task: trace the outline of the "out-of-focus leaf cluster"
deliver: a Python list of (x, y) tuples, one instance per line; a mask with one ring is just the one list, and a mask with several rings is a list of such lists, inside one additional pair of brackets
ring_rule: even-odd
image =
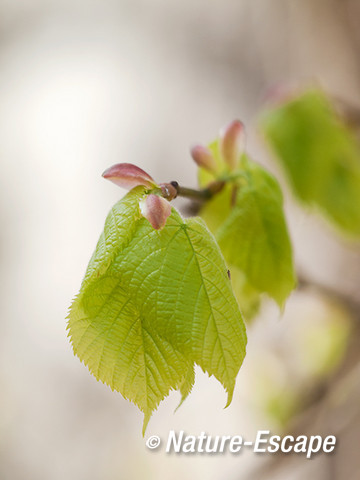
[(360, 146), (355, 134), (338, 115), (328, 97), (320, 89), (311, 89), (287, 100), (269, 107), (262, 115), (260, 122), (261, 130), (284, 170), (296, 197), (307, 205), (316, 207), (330, 220), (345, 233), (356, 238), (360, 238)]

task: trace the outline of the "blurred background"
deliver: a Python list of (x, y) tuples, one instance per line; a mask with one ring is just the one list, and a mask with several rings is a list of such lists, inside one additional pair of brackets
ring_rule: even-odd
[(257, 455), (245, 451), (238, 455), (166, 455), (163, 450), (149, 452), (141, 435), (142, 417), (138, 409), (94, 379), (73, 354), (65, 332), (67, 310), (78, 289), (109, 209), (125, 193), (101, 178), (102, 171), (117, 162), (134, 162), (160, 181), (176, 180), (184, 185), (196, 187), (196, 171), (188, 151), (195, 142), (206, 143), (215, 136), (221, 126), (239, 117), (247, 126), (249, 154), (283, 180), (256, 130), (257, 117), (267, 92), (276, 84), (301, 85), (317, 81), (331, 94), (360, 107), (360, 2), (356, 0), (227, 0), (219, 1), (109, 0), (0, 0), (0, 232), (0, 393), (0, 478), (4, 480), (114, 480), (126, 478), (180, 479), (187, 477), (242, 479), (360, 479), (360, 357), (359, 353), (360, 299), (360, 246), (344, 240), (322, 219), (299, 208), (285, 189), (286, 209), (298, 267), (303, 279), (299, 289), (292, 294), (282, 315), (270, 301), (264, 304), (260, 314), (248, 329), (248, 354), (240, 371), (232, 405), (224, 411), (226, 397), (219, 383), (198, 371), (193, 393), (174, 416), (179, 397), (176, 392), (163, 402), (149, 424), (146, 437), (155, 433), (165, 440), (170, 429), (184, 430), (189, 434), (240, 435), (251, 441), (259, 429), (280, 433), (336, 435), (339, 442), (333, 455), (316, 455), (310, 462), (301, 455)]

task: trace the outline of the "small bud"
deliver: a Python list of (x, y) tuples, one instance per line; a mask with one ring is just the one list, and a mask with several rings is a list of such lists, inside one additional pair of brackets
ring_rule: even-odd
[(137, 186), (142, 185), (149, 188), (152, 188), (156, 186), (155, 182), (145, 171), (138, 167), (132, 164), (128, 163), (120, 163), (112, 166), (106, 170), (102, 175), (104, 178), (109, 180), (121, 187), (127, 189), (131, 189)]
[(245, 144), (245, 132), (243, 123), (238, 120), (235, 120), (225, 127), (220, 131), (220, 149), (223, 159), (229, 166), (232, 170), (235, 169), (244, 150)]
[(171, 213), (171, 206), (169, 202), (163, 198), (159, 196), (154, 194), (150, 194), (145, 197), (140, 203), (140, 209), (141, 213), (150, 223), (154, 229), (159, 230), (165, 226), (167, 219)]
[(191, 150), (191, 154), (193, 159), (198, 166), (207, 170), (212, 173), (215, 173), (217, 169), (216, 163), (212, 153), (209, 148), (201, 145), (195, 145)]
[(178, 192), (176, 187), (172, 183), (175, 183), (175, 184), (178, 182), (173, 182), (171, 183), (164, 183), (159, 184), (160, 187), (162, 192), (162, 196), (169, 201), (170, 201), (177, 197)]

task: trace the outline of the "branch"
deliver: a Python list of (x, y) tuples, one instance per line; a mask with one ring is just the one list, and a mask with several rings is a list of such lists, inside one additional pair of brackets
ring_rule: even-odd
[(173, 181), (169, 183), (175, 188), (177, 192), (177, 196), (199, 201), (205, 201), (211, 198), (217, 193), (221, 191), (225, 184), (225, 181), (215, 181), (206, 188), (199, 190), (180, 186), (177, 181)]
[(305, 289), (314, 290), (319, 292), (326, 296), (326, 297), (334, 299), (343, 304), (350, 312), (356, 320), (360, 321), (360, 301), (352, 295), (346, 293), (327, 285), (321, 283), (313, 279), (309, 279), (300, 272), (298, 275), (298, 290)]

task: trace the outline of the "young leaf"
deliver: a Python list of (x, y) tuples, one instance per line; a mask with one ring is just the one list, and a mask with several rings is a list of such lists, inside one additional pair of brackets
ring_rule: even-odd
[[(265, 292), (273, 298), (281, 307), (295, 285), (295, 276), (292, 255), (292, 251), (283, 212), (283, 201), (281, 191), (277, 182), (272, 176), (261, 167), (243, 156), (242, 167), (238, 172), (241, 177), (229, 184), (223, 192), (215, 197), (204, 207), (200, 213), (212, 227), (216, 238), (228, 264), (237, 267), (244, 275), (250, 287), (259, 293)], [(223, 218), (221, 221), (221, 211), (223, 211)]]
[(180, 407), (187, 397), (191, 391), (195, 381), (195, 373), (194, 364), (192, 364), (188, 369), (188, 370), (179, 388), (179, 390), (181, 394), (181, 400), (176, 410)]
[(204, 205), (200, 211), (201, 218), (203, 218), (211, 232), (215, 234), (217, 230), (227, 217), (230, 213), (232, 209), (232, 196), (233, 186), (230, 182), (225, 184), (221, 191), (208, 200)]
[(323, 213), (339, 227), (351, 235), (360, 237), (360, 146), (354, 135), (340, 120), (324, 93), (318, 90), (310, 90), (286, 103), (271, 108), (261, 117), (261, 127), (267, 140), (284, 168), (294, 192), (300, 200), (309, 205), (314, 205), (321, 209)]
[(201, 187), (206, 187), (214, 181), (222, 178), (239, 167), (244, 150), (245, 144), (245, 132), (243, 123), (238, 120), (234, 120), (220, 130), (219, 137), (206, 147), (199, 145), (195, 146), (191, 151), (192, 157), (199, 167), (198, 172), (198, 182)]
[(228, 265), (231, 278), (232, 287), (237, 300), (243, 314), (247, 322), (250, 322), (258, 313), (260, 308), (261, 302), (261, 296), (258, 290), (257, 290), (250, 284), (245, 275), (243, 271), (233, 265)]
[(141, 214), (139, 205), (146, 194), (145, 187), (136, 187), (114, 206), (107, 218), (104, 229), (89, 265), (79, 293), (70, 309), (68, 327), (74, 351), (96, 377), (136, 404), (144, 413), (144, 430), (153, 410), (171, 389), (180, 389), (183, 399), (190, 392), (193, 382), (193, 364), (197, 363), (203, 370), (216, 377), (228, 392), (228, 404), (231, 400), (236, 376), (245, 356), (246, 336), (244, 324), (227, 275), (227, 269), (219, 249), (213, 237), (200, 219), (183, 220), (174, 208), (162, 230), (155, 230)]

